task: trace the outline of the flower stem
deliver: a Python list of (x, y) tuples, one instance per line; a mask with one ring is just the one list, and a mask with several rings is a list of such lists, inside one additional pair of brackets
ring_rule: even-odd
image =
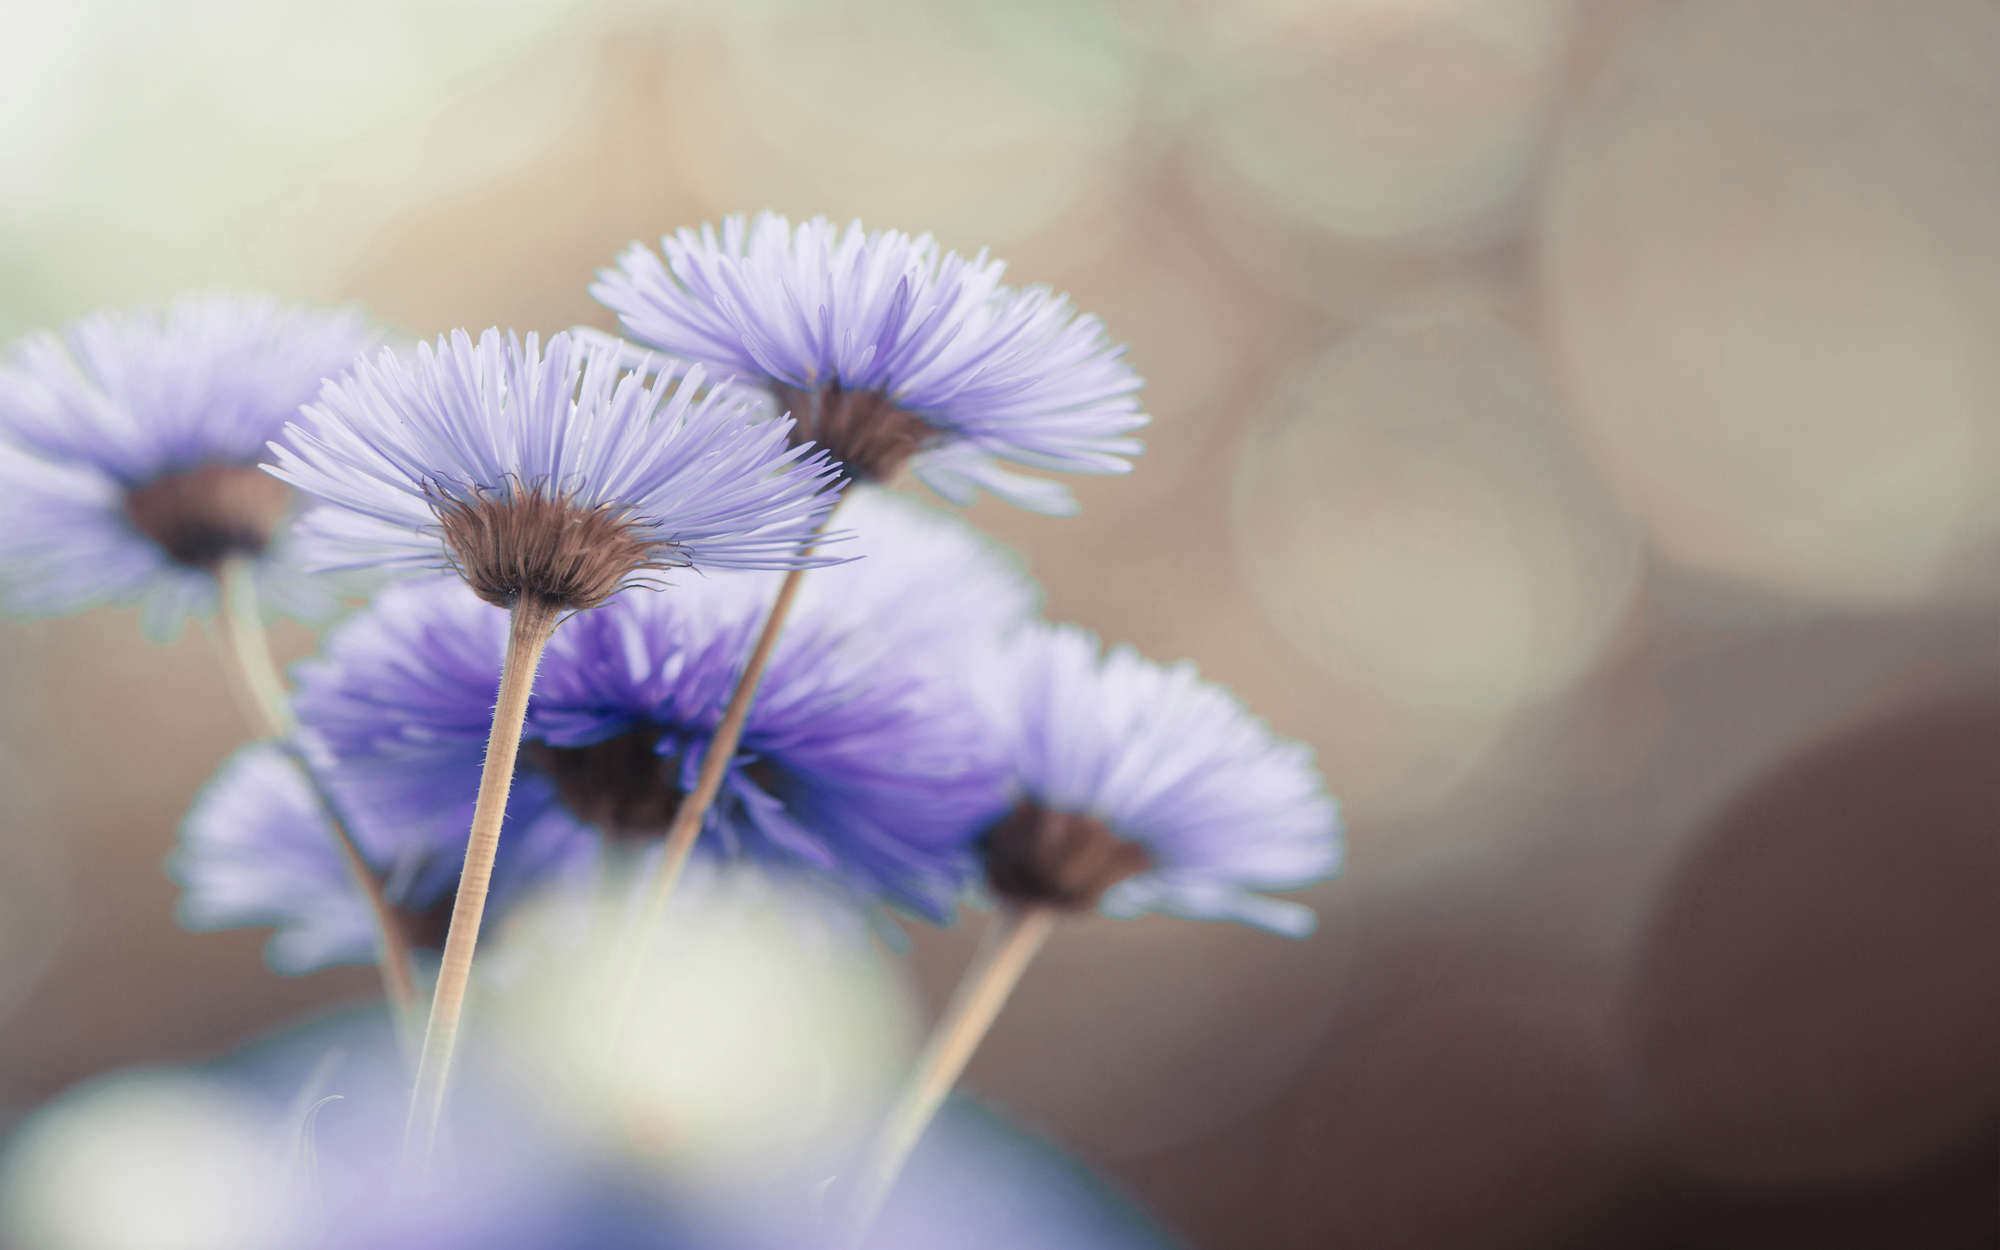
[(638, 917), (641, 941), (654, 930), (683, 870), (735, 754), (758, 687), (807, 570), (796, 567), (787, 573), (717, 728), (705, 752), (695, 786), (678, 807), (666, 836), (663, 853)]
[[(693, 789), (681, 802), (666, 834), (661, 859), (626, 930), (628, 935), (607, 1005), (602, 1064), (607, 1070), (615, 1066), (640, 976), (660, 922), (734, 756), (759, 684), (808, 570), (800, 566), (787, 571), (707, 749)], [(801, 555), (811, 552), (816, 538), (805, 545)]]
[(297, 725), (260, 616), (249, 563), (242, 556), (224, 560), (215, 572), (221, 605), (218, 617), (224, 647), (251, 698), (255, 728), (276, 740), (293, 759), (315, 793), (346, 871), (368, 904), (376, 924), (378, 967), (397, 1031), (407, 1048), (416, 1009), (416, 990), (410, 968), (410, 952), (402, 924), (385, 897), (380, 881), (368, 866), (339, 808), (296, 744)]
[(556, 604), (524, 597), (512, 610), (508, 642), (466, 854), (454, 903), (411, 1102), (404, 1146), (405, 1165), (421, 1169), (428, 1166), (434, 1150), (474, 956), (536, 668), (562, 611)]
[(218, 618), (225, 645), (235, 663), (263, 734), (281, 739), (289, 739), (297, 728), (286, 694), (283, 678), (272, 654), (260, 614), (251, 567), (246, 557), (236, 556), (223, 560), (215, 571), (220, 607)]
[(667, 832), (661, 858), (647, 886), (645, 895), (626, 928), (627, 935), (607, 1005), (601, 1065), (609, 1071), (619, 1060), (619, 1050), (651, 943), (737, 748), (756, 690), (807, 570), (795, 567), (786, 575), (703, 758), (694, 789), (683, 799)]
[(998, 914), (993, 923), (995, 937), (985, 958), (967, 969), (888, 1118), (862, 1172), (847, 1215), (843, 1245), (857, 1245), (878, 1215), (904, 1165), (1029, 966), (1054, 929), (1061, 912), (1049, 905), (1034, 905)]

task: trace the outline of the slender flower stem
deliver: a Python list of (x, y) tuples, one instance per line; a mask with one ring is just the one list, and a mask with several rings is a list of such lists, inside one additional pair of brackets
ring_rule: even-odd
[(417, 999), (404, 928), (384, 895), (381, 883), (369, 868), (335, 801), (296, 745), (296, 721), (262, 623), (249, 563), (243, 556), (225, 559), (215, 571), (221, 605), (218, 615), (224, 648), (250, 696), (256, 728), (277, 741), (294, 759), (318, 800), (345, 868), (369, 906), (377, 931), (377, 963), (399, 1036), (408, 1048)]
[(843, 1245), (856, 1245), (872, 1225), (904, 1165), (1029, 966), (1054, 929), (1061, 914), (1055, 907), (1040, 904), (1000, 913), (993, 922), (995, 937), (985, 958), (967, 969), (893, 1109), (860, 1176), (847, 1216)]
[(236, 556), (224, 560), (215, 570), (220, 607), (218, 615), (224, 643), (236, 665), (263, 732), (279, 739), (289, 739), (296, 728), (281, 673), (272, 654), (260, 613), (251, 566), (245, 557)]
[(683, 870), (736, 751), (757, 689), (807, 570), (795, 567), (786, 575), (719, 724), (707, 747), (693, 791), (681, 802), (667, 833), (663, 853), (638, 918), (642, 937), (653, 932)]
[(411, 1103), (404, 1146), (405, 1166), (427, 1168), (434, 1151), (471, 970), (532, 687), (542, 653), (560, 617), (561, 608), (546, 601), (524, 598), (512, 610), (508, 644), (465, 858), (450, 921)]
[[(630, 924), (621, 965), (614, 979), (606, 1017), (603, 1064), (607, 1070), (615, 1064), (638, 981), (659, 924), (735, 754), (757, 690), (807, 571), (803, 566), (787, 571), (702, 761), (694, 789), (681, 801), (666, 835), (661, 859)], [(810, 554), (818, 535), (801, 549), (801, 555)], [(833, 515), (830, 510), (819, 526), (822, 533)]]
[(693, 790), (683, 799), (667, 832), (661, 860), (629, 925), (623, 953), (612, 982), (603, 1041), (602, 1066), (608, 1070), (615, 1066), (639, 980), (660, 922), (735, 753), (759, 683), (793, 603), (806, 570), (797, 567), (787, 573), (705, 755)]

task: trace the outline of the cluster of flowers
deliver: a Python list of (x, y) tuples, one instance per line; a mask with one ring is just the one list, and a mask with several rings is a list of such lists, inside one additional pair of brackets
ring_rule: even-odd
[(423, 1070), (441, 1103), (464, 978), (480, 931), (534, 896), (655, 879), (663, 899), (685, 850), (815, 884), (858, 912), (886, 905), (944, 924), (967, 895), (985, 895), (1012, 916), (1161, 911), (1303, 934), (1313, 918), (1300, 904), (1266, 896), (1329, 876), (1339, 861), (1337, 812), (1304, 747), (1278, 739), (1227, 691), (1038, 615), (1038, 592), (1015, 561), (954, 517), (883, 489), (905, 469), (954, 503), (982, 490), (1045, 513), (1074, 510), (1063, 486), (1015, 469), (1122, 474), (1138, 450), (1140, 380), (1097, 322), (1048, 289), (1003, 286), (999, 262), (942, 251), (931, 239), (762, 215), (632, 248), (592, 287), (627, 335), (453, 333), (432, 344), (384, 344), (363, 317), (220, 295), (182, 298), (159, 312), (98, 316), (20, 344), (0, 372), (0, 593), (19, 610), (53, 612), (137, 600), (156, 630), (217, 607), (233, 578), (268, 610), (327, 615), (362, 574), (403, 576), (329, 631), (320, 656), (301, 664), (275, 737), (234, 757), (194, 805), (172, 864), (191, 926), (273, 926), (272, 963), (286, 972), (379, 958), (392, 986), (416, 967), (440, 966)]

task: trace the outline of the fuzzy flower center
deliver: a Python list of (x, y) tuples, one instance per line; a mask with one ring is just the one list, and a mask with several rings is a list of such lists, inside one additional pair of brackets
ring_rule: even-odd
[[(542, 742), (524, 743), (523, 754), (528, 763), (550, 779), (563, 806), (579, 820), (615, 839), (635, 840), (665, 835), (686, 795), (679, 783), (680, 756), (658, 752), (659, 729), (639, 729), (582, 747), (558, 747)], [(745, 780), (770, 794), (778, 783), (778, 770), (766, 761), (755, 761), (739, 770)]]
[(208, 464), (167, 473), (126, 491), (124, 509), (135, 528), (158, 545), (171, 560), (186, 567), (212, 571), (227, 557), (263, 553), (290, 507), (291, 493), (287, 485), (250, 464)]
[(578, 819), (615, 837), (632, 838), (661, 834), (670, 825), (685, 795), (675, 779), (675, 759), (657, 753), (658, 732), (638, 730), (583, 747), (557, 747), (538, 741), (523, 745), (527, 760), (551, 780), (563, 805)]
[(1084, 815), (1054, 811), (1025, 800), (983, 835), (982, 841), (988, 885), (998, 897), (1021, 904), (1046, 904), (1080, 910), (1093, 907), (1109, 888), (1152, 867), (1150, 856), (1142, 845), (1117, 837), (1103, 821)]
[(605, 601), (641, 569), (683, 564), (685, 560), (661, 558), (674, 550), (669, 544), (649, 543), (637, 535), (623, 508), (612, 504), (587, 508), (534, 487), (503, 492), (477, 492), (469, 499), (439, 499), (433, 504), (456, 569), (481, 599), (508, 609), (527, 598), (568, 610), (594, 607)]
[(850, 476), (861, 481), (885, 483), (893, 479), (914, 454), (922, 450), (937, 434), (936, 428), (922, 418), (901, 409), (879, 391), (849, 391), (833, 384), (810, 392), (779, 384), (775, 389), (779, 403), (788, 410), (795, 423), (792, 437), (795, 443), (813, 442), (825, 447), (842, 462)]

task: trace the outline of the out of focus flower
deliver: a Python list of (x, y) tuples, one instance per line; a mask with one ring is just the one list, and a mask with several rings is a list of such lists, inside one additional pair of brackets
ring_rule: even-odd
[(292, 1231), (281, 1130), (245, 1092), (218, 1081), (172, 1072), (121, 1073), (73, 1090), (26, 1121), (0, 1160), (0, 1243), (32, 1250), (281, 1250)]
[[(266, 953), (273, 969), (293, 974), (338, 964), (371, 962), (378, 954), (376, 919), (338, 851), (325, 808), (297, 760), (280, 747), (260, 743), (233, 756), (197, 799), (182, 824), (180, 843), (168, 871), (182, 885), (181, 922), (196, 930), (270, 926), (276, 930)], [(458, 809), (398, 808), (395, 819), (385, 819), (338, 780), (338, 768), (321, 768), (321, 781), (339, 802), (341, 817), (412, 948), (423, 952), (441, 949), (462, 862), (466, 823)], [(497, 919), (531, 890), (546, 888), (589, 862), (592, 849), (569, 821), (531, 818), (511, 830), (496, 858), (489, 914)]]
[[(866, 489), (851, 502), (859, 559), (819, 575), (781, 639), (699, 847), (712, 854), (824, 875), (867, 902), (886, 897), (934, 917), (945, 915), (973, 866), (969, 840), (1005, 806), (1005, 775), (989, 731), (965, 696), (962, 675), (1033, 609), (1037, 592), (1013, 560), (958, 520)], [(776, 575), (718, 574), (665, 594), (625, 595), (558, 630), (542, 661), (495, 873), (494, 915), (555, 877), (586, 872), (606, 843), (648, 848), (661, 837), (693, 780), (775, 588)], [(507, 614), (442, 577), (393, 587), (329, 635), (322, 656), (299, 666), (298, 715), (355, 838), (418, 949), (441, 943), (474, 804), (507, 632)], [(346, 875), (304, 775), (276, 748), (254, 748), (228, 764), (191, 810), (172, 872), (186, 887), (181, 914), (195, 928), (273, 925), (272, 964), (288, 972), (372, 957), (370, 912)]]
[(755, 399), (723, 386), (703, 391), (701, 373), (647, 379), (622, 367), (620, 354), (555, 334), (544, 350), (534, 335), (520, 339), (494, 329), (474, 343), (463, 331), (418, 348), (413, 363), (390, 351), (329, 386), (273, 449), (277, 475), (329, 502), (304, 523), (330, 567), (453, 568), (486, 601), (509, 607), (526, 597), (564, 608), (592, 607), (647, 573), (676, 568), (787, 568), (816, 561), (799, 553), (831, 507), (836, 473), (825, 457), (788, 445), (789, 425), (760, 420)]
[(898, 655), (899, 662), (933, 666), (961, 677), (990, 652), (997, 639), (1038, 614), (1042, 594), (1017, 557), (965, 523), (933, 506), (873, 486), (854, 486), (847, 489), (839, 516), (843, 531), (852, 533), (842, 552), (856, 559), (806, 580), (800, 592), (801, 611), (823, 630), (840, 629), (857, 648), (872, 643)]
[[(839, 1143), (897, 1067), (908, 1040), (909, 1002), (885, 966), (786, 929), (796, 901), (766, 887), (705, 897), (672, 929), (627, 1039), (636, 1044), (609, 1065), (589, 1024), (601, 983), (551, 962), (490, 999), (496, 1032), (466, 1063), (452, 1124), (454, 1148), (420, 1181), (397, 1167), (408, 1077), (379, 1015), (324, 1016), (226, 1057), (203, 1072), (161, 1070), (118, 1073), (70, 1091), (28, 1116), (0, 1152), (0, 1242), (30, 1250), (847, 1250), (829, 1229), (823, 1185), (840, 1160), (816, 1148)], [(1135, 1210), (1066, 1157), (992, 1117), (958, 1105), (926, 1142), (865, 1250), (1145, 1250), (1170, 1244)], [(547, 935), (532, 923), (506, 940), (533, 943)]]
[(982, 252), (970, 259), (941, 249), (932, 238), (813, 219), (795, 227), (783, 216), (763, 213), (662, 238), (662, 254), (636, 243), (595, 283), (592, 294), (617, 313), (626, 332), (648, 347), (766, 385), (796, 422), (795, 437), (822, 443), (859, 481), (889, 481), (906, 465), (942, 495), (961, 502), (979, 487), (1038, 511), (1067, 512), (1075, 507), (1066, 489), (1002, 469), (1000, 462), (1089, 474), (1126, 473), (1141, 444), (1131, 434), (1147, 422), (1136, 395), (1142, 384), (1095, 317), (1078, 314), (1065, 297), (1042, 287), (1016, 289), (1000, 284), (1004, 265)]
[(1313, 914), (1301, 904), (1266, 898), (1261, 892), (1296, 888), (1332, 875), (1340, 859), (1339, 816), (1305, 745), (1278, 739), (1229, 692), (1201, 680), (1190, 663), (1162, 668), (1124, 647), (1102, 655), (1096, 637), (1074, 626), (1041, 626), (1020, 634), (995, 672), (992, 695), (996, 723), (1007, 739), (1021, 794), (1019, 804), (983, 837), (988, 885), (997, 896), (1019, 903), (1081, 908), (1097, 904), (1115, 916), (1155, 910), (1197, 918), (1237, 920), (1291, 936), (1311, 931)]
[[(821, 1181), (872, 1127), (878, 1110), (907, 1063), (917, 1024), (906, 988), (850, 905), (806, 878), (711, 861), (701, 864), (635, 965), (631, 963), (631, 885), (643, 875), (612, 870), (603, 889), (562, 891), (520, 910), (499, 935), (497, 950), (510, 972), (505, 990), (492, 996), (492, 1052), (499, 1078), (581, 1143), (610, 1141), (707, 1201), (758, 1189), (780, 1201)], [(607, 1020), (621, 1022), (617, 1044), (607, 1045)]]
[(286, 610), (309, 615), (330, 605), (330, 596), (297, 573), (285, 552), (292, 493), (257, 468), (264, 446), (322, 385), (379, 338), (356, 312), (288, 307), (266, 298), (192, 294), (159, 309), (92, 315), (59, 333), (36, 334), (18, 343), (0, 372), (0, 591), (13, 606), (30, 612), (62, 613), (99, 603), (140, 602), (155, 633), (215, 604), (217, 568), (228, 557), (250, 557), (262, 598)]
[[(846, 881), (870, 898), (885, 894), (935, 916), (947, 910), (969, 866), (968, 839), (999, 802), (1002, 777), (977, 720), (952, 686), (917, 665), (896, 664), (869, 639), (859, 646), (845, 632), (817, 630), (804, 614), (782, 636), (698, 847), (712, 853), (811, 866)], [(663, 837), (695, 776), (771, 597), (767, 579), (711, 579), (678, 594), (626, 596), (558, 631), (541, 663), (510, 810), (524, 823), (552, 814), (614, 841), (646, 845)], [(447, 582), (397, 588), (342, 630), (324, 663), (301, 669), (301, 718), (353, 765), (350, 771), (383, 808), (417, 820), (472, 806), (507, 628), (505, 614)]]

